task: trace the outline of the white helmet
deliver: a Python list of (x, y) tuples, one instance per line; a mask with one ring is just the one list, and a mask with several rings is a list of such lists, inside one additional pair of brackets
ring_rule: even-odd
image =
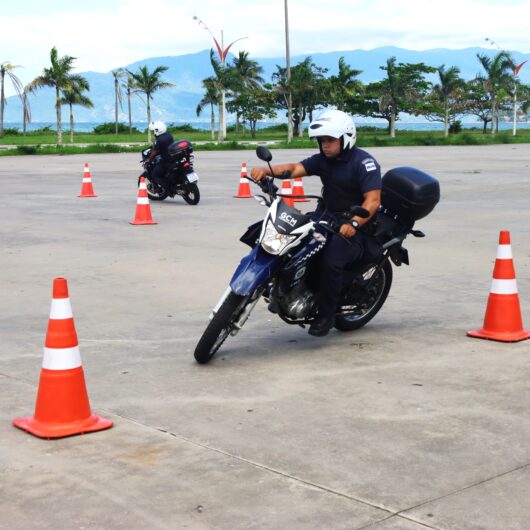
[(157, 122), (151, 122), (149, 126), (149, 129), (154, 132), (155, 136), (159, 136), (167, 131), (167, 127), (165, 123), (160, 121), (155, 121)]
[(341, 152), (346, 151), (353, 147), (356, 142), (356, 127), (351, 117), (343, 111), (335, 110), (324, 110), (316, 119), (312, 121), (309, 127), (309, 137), (318, 139), (323, 136), (327, 136), (341, 139)]

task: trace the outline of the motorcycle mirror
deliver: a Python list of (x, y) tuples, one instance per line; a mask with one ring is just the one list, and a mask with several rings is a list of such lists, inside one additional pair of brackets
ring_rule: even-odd
[(270, 162), (272, 159), (272, 155), (270, 152), (266, 147), (262, 146), (258, 146), (256, 150), (256, 153), (259, 159), (266, 162)]
[(267, 202), (264, 196), (260, 195), (254, 195), (253, 197), (257, 202), (263, 206), (267, 206)]
[(369, 211), (364, 208), (360, 206), (355, 206), (349, 209), (352, 216), (356, 216), (365, 219), (363, 218), (368, 218), (370, 215)]

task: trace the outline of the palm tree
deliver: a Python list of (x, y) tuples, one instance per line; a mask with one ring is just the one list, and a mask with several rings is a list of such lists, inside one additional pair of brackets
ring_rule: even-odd
[[(175, 86), (174, 84), (167, 82), (161, 81), (161, 74), (169, 69), (165, 66), (157, 66), (151, 73), (146, 65), (139, 67), (138, 72), (129, 72), (130, 76), (133, 81), (135, 88), (146, 95), (147, 119), (149, 125), (151, 122), (151, 115), (150, 100), (152, 99), (153, 93), (163, 88)], [(148, 126), (148, 142), (151, 143), (151, 131)]]
[(485, 71), (485, 75), (479, 75), (478, 77), (482, 82), (491, 99), (491, 107), (492, 121), (491, 134), (494, 135), (498, 127), (498, 108), (501, 91), (509, 87), (513, 79), (510, 73), (514, 63), (509, 53), (505, 51), (500, 51), (497, 55), (492, 58), (485, 55), (477, 54), (478, 59)]
[(460, 70), (457, 66), (453, 66), (446, 70), (444, 65), (442, 65), (437, 69), (439, 77), (439, 83), (433, 86), (433, 92), (437, 98), (442, 103), (444, 114), (444, 136), (448, 138), (449, 132), (449, 116), (451, 109), (451, 100), (455, 95), (464, 85), (464, 81), (459, 76)]
[(87, 108), (93, 108), (93, 103), (89, 98), (82, 93), (91, 89), (87, 80), (80, 76), (75, 76), (79, 78), (72, 82), (69, 88), (62, 91), (61, 104), (69, 105), (70, 115), (70, 143), (73, 143), (74, 137), (74, 128), (73, 105), (78, 105)]
[(219, 124), (218, 141), (221, 142), (225, 140), (225, 102), (226, 92), (234, 87), (236, 83), (234, 69), (232, 66), (226, 65), (218, 61), (215, 57), (213, 49), (210, 49), (210, 59), (215, 76), (214, 77), (216, 88), (220, 95), (218, 108)]
[(21, 101), (22, 99), (23, 122), (23, 134), (25, 137), (27, 128), (27, 124), (31, 123), (31, 111), (28, 96), (31, 92), (30, 85), (26, 85), (23, 90)]
[(23, 97), (24, 88), (22, 83), (18, 77), (14, 75), (13, 70), (19, 66), (11, 64), (11, 63), (7, 61), (0, 64), (0, 136), (4, 134), (4, 108), (7, 103), (4, 90), (5, 80), (6, 76), (11, 80), (12, 84), (21, 100), (24, 109), (25, 105)]
[(31, 91), (35, 90), (42, 87), (51, 87), (55, 88), (56, 96), (57, 136), (57, 144), (62, 146), (62, 129), (61, 106), (61, 92), (69, 90), (74, 83), (82, 82), (83, 76), (73, 75), (70, 73), (73, 67), (73, 63), (77, 58), (68, 56), (59, 57), (56, 47), (53, 47), (50, 53), (51, 68), (44, 68), (42, 75), (34, 79), (30, 84)]
[(362, 70), (353, 69), (346, 62), (344, 57), (340, 57), (338, 65), (338, 72), (337, 76), (331, 76), (329, 80), (330, 82), (330, 97), (331, 103), (335, 105), (338, 110), (346, 111), (350, 111), (350, 103), (352, 99), (363, 91), (363, 83), (357, 78), (362, 72)]
[(126, 70), (122, 68), (120, 68), (111, 71), (114, 79), (115, 103), (115, 134), (118, 135), (118, 106), (122, 109), (122, 96), (121, 87), (119, 83), (120, 78), (124, 77), (126, 74)]
[[(238, 57), (234, 57), (232, 63), (234, 70), (235, 83), (234, 92), (236, 96), (247, 90), (251, 91), (261, 88), (261, 86), (264, 82), (264, 78), (260, 75), (263, 73), (263, 67), (260, 66), (259, 63), (248, 58), (248, 52), (240, 51)], [(239, 126), (239, 114), (236, 113), (236, 133)]]
[(215, 136), (215, 115), (214, 106), (219, 104), (220, 95), (217, 89), (216, 85), (216, 81), (212, 76), (203, 80), (202, 83), (205, 92), (203, 97), (197, 106), (196, 111), (197, 116), (200, 115), (205, 106), (210, 105), (211, 111), (211, 139), (214, 140)]
[(128, 108), (129, 131), (129, 135), (133, 134), (132, 133), (132, 121), (131, 100), (131, 96), (136, 93), (135, 88), (134, 82), (129, 73), (127, 71), (127, 77), (126, 81), (121, 84), (121, 88), (124, 89), (127, 96)]

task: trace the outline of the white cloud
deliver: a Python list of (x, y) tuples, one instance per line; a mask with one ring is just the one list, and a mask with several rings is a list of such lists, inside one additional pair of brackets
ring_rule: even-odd
[[(244, 49), (254, 56), (285, 56), (284, 27), (284, 2), (265, 0), (202, 0), (196, 3), (170, 0), (126, 0), (109, 2), (107, 8), (91, 9), (90, 3), (80, 4), (69, 10), (54, 8), (54, 0), (47, 0), (47, 14), (10, 15), (8, 7), (4, 8), (0, 39), (1, 61), (7, 60), (25, 67), (17, 72), (25, 83), (40, 73), (49, 61), (49, 50), (55, 45), (61, 55), (77, 56), (76, 67), (78, 71), (104, 71), (149, 57), (191, 53), (213, 46), (212, 38), (191, 18), (196, 15), (205, 21), (220, 41), (223, 28), (225, 44), (245, 35), (249, 38), (235, 45), (234, 50)], [(298, 54), (350, 49), (366, 49), (391, 45), (414, 49), (424, 49), (440, 47), (457, 48), (472, 46), (487, 46), (486, 37), (494, 40), (501, 47), (530, 53), (527, 25), (530, 15), (530, 0), (378, 0), (337, 0), (325, 3), (320, 0), (289, 0), (289, 13), (291, 54)]]

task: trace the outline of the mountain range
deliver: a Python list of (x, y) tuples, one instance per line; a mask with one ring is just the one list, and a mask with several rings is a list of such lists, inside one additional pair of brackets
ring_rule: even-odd
[[(477, 57), (477, 53), (493, 56), (499, 51), (479, 47), (460, 49), (435, 49), (416, 51), (393, 47), (382, 47), (369, 50), (339, 51), (299, 55), (291, 57), (291, 64), (295, 65), (310, 55), (317, 66), (329, 69), (327, 76), (337, 73), (339, 60), (342, 56), (351, 67), (363, 71), (359, 78), (366, 83), (382, 79), (384, 73), (379, 67), (386, 64), (388, 58), (395, 56), (399, 62), (423, 62), (435, 68), (445, 63), (446, 67), (458, 66), (464, 79), (474, 78), (482, 69)], [(202, 117), (197, 117), (195, 109), (203, 94), (201, 81), (213, 74), (208, 49), (196, 53), (177, 56), (147, 58), (125, 66), (128, 70), (135, 71), (139, 66), (147, 65), (151, 71), (157, 66), (166, 66), (170, 68), (163, 74), (163, 78), (176, 86), (156, 92), (152, 104), (152, 118), (172, 122), (209, 121), (209, 110), (205, 109)], [(112, 73), (89, 72), (78, 72), (89, 81), (91, 89), (88, 95), (94, 104), (93, 110), (74, 106), (75, 122), (103, 122), (114, 121), (114, 85)], [(54, 89), (44, 88), (30, 96), (33, 123), (55, 121)], [(276, 71), (276, 65), (285, 66), (285, 57), (268, 58), (250, 57), (263, 67), (265, 80), (270, 81), (272, 73)], [(5, 111), (5, 122), (21, 122), (21, 107), (17, 96), (10, 96)], [(133, 122), (146, 122), (146, 106), (137, 96), (132, 101)], [(530, 64), (522, 68), (519, 75), (522, 82), (530, 83)], [(517, 65), (530, 58), (530, 54), (511, 51)], [(119, 113), (120, 121), (127, 122), (127, 102), (124, 96), (123, 108)], [(62, 119), (67, 124), (68, 116), (65, 108)], [(230, 53), (226, 61), (232, 61)]]

